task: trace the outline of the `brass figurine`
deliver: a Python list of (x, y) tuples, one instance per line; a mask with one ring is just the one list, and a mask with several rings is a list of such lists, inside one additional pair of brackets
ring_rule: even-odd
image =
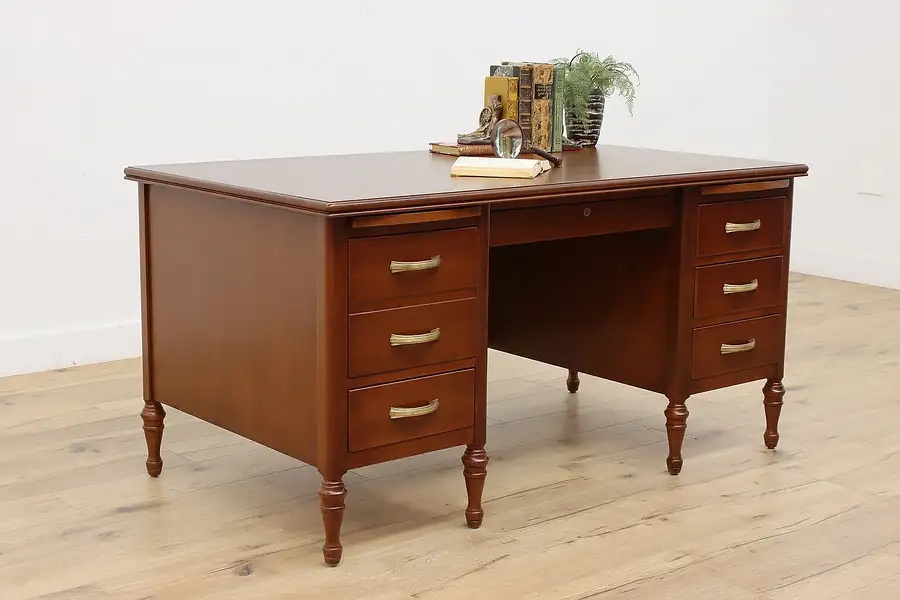
[(458, 144), (489, 144), (492, 131), (496, 124), (502, 117), (502, 103), (499, 95), (493, 94), (489, 96), (489, 104), (482, 109), (479, 118), (479, 127), (471, 133), (458, 135)]

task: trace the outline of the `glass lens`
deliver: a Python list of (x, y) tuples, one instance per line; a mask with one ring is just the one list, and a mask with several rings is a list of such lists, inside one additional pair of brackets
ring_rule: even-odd
[(523, 136), (522, 129), (516, 121), (511, 119), (501, 119), (495, 126), (491, 134), (491, 142), (495, 153), (498, 157), (505, 158), (517, 158), (522, 148), (523, 142)]

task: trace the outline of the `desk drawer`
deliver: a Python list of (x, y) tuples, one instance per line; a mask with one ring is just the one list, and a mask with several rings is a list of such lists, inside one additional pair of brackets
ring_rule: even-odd
[(783, 262), (782, 255), (768, 258), (733, 262), (697, 268), (695, 272), (695, 297), (694, 318), (713, 317), (762, 308), (779, 306), (782, 300), (782, 286)]
[(707, 327), (695, 329), (693, 335), (692, 380), (747, 369), (777, 362), (781, 355), (784, 346), (782, 315), (765, 317), (745, 320)]
[(780, 247), (784, 244), (785, 234), (785, 198), (781, 196), (755, 199), (702, 204), (698, 208), (698, 227), (697, 256), (708, 256)]
[(349, 272), (348, 291), (350, 304), (423, 295), (471, 288), (473, 297), (478, 275), (478, 244), (477, 227), (354, 239), (350, 240), (348, 250)]
[(475, 370), (468, 370), (431, 376), (354, 390), (349, 393), (348, 417), (349, 421), (348, 441), (349, 451), (353, 452), (474, 426)]
[(490, 234), (490, 246), (499, 246), (641, 230), (662, 228), (674, 226), (678, 217), (678, 205), (676, 198), (667, 195), (621, 200), (608, 200), (541, 207), (492, 211)]
[(356, 314), (349, 316), (349, 377), (355, 377), (473, 357), (477, 354), (479, 335), (478, 306), (475, 298)]

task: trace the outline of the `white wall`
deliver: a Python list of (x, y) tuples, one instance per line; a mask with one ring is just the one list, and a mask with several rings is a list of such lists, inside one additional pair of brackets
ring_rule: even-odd
[(896, 3), (879, 0), (795, 0), (779, 3), (773, 30), (770, 155), (805, 161), (810, 167), (810, 176), (797, 184), (791, 261), (793, 270), (900, 289), (900, 89), (900, 38), (896, 30), (900, 9)]
[[(812, 250), (837, 248), (816, 223), (846, 221), (855, 197), (824, 179), (832, 158), (826, 143), (802, 143), (794, 137), (837, 126), (852, 134), (852, 124), (841, 120), (851, 106), (833, 112), (835, 99), (852, 97), (851, 81), (842, 73), (837, 90), (832, 67), (806, 72), (803, 38), (782, 23), (799, 22), (805, 10), (777, 8), (777, 1), (731, 3), (712, 0), (606, 2), (570, 1), (548, 21), (530, 16), (548, 3), (517, 0), (521, 10), (493, 20), (485, 2), (458, 0), (452, 4), (414, 1), (316, 3), (292, 0), (158, 0), (152, 3), (120, 0), (0, 2), (0, 166), (0, 375), (139, 355), (141, 351), (136, 186), (122, 179), (122, 168), (132, 164), (425, 148), (427, 143), (472, 129), (482, 98), (482, 81), (489, 63), (505, 59), (541, 60), (574, 53), (579, 46), (633, 62), (642, 76), (634, 119), (615, 100), (604, 125), (604, 142), (810, 162), (815, 176), (801, 182), (796, 244)], [(812, 40), (834, 54), (846, 52), (846, 63), (875, 61), (820, 27)], [(831, 211), (818, 212), (812, 197), (825, 189)], [(867, 240), (884, 245), (856, 249), (879, 255), (890, 242)], [(779, 63), (779, 85), (773, 85), (773, 63)], [(808, 92), (829, 87), (829, 98)], [(811, 101), (821, 121), (806, 110)], [(889, 203), (887, 194), (868, 203)]]

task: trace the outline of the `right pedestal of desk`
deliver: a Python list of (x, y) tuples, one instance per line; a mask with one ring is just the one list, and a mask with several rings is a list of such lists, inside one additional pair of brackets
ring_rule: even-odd
[(659, 393), (669, 398), (664, 412), (669, 441), (668, 471), (677, 475), (683, 466), (682, 447), (689, 414), (687, 400), (693, 394), (757, 380), (764, 381), (765, 444), (773, 449), (778, 441), (777, 423), (782, 403), (792, 184), (791, 179), (735, 185), (681, 188), (645, 194), (643, 198), (587, 199), (584, 204), (492, 211), (489, 300), (489, 347), (569, 369), (569, 391), (577, 390), (577, 372), (585, 373)]
[(685, 401), (692, 394), (759, 380), (764, 382), (762, 395), (766, 424), (763, 443), (772, 450), (778, 443), (778, 424), (784, 391), (783, 387), (792, 195), (792, 180), (776, 180), (732, 185), (718, 185), (684, 190), (682, 210), (678, 326), (676, 358), (668, 392), (667, 423), (670, 439), (669, 471), (676, 475), (682, 466), (681, 445), (688, 414)]

